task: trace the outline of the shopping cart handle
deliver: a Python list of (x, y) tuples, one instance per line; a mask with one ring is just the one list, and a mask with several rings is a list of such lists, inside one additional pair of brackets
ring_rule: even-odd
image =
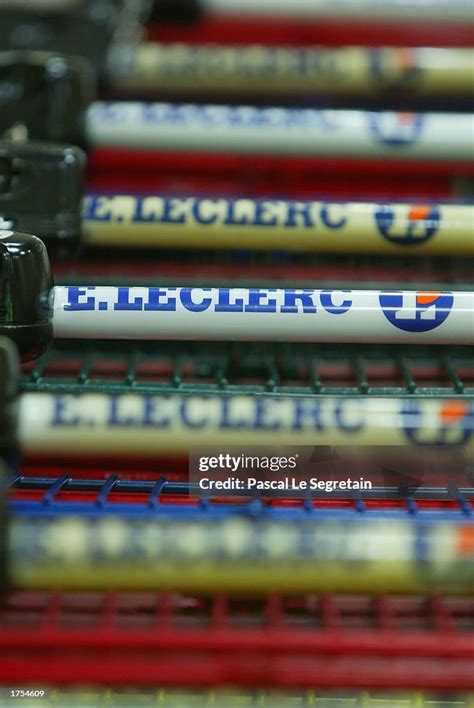
[(52, 313), (46, 295), (54, 284), (46, 248), (42, 241), (35, 236), (8, 230), (0, 230), (0, 335), (10, 338), (17, 345), (22, 361), (34, 360), (45, 352), (53, 338)]
[(0, 50), (35, 50), (60, 52), (76, 57), (85, 57), (96, 72), (102, 72), (110, 45), (116, 40), (125, 38), (135, 42), (151, 11), (149, 0), (134, 0), (130, 3), (118, 0), (35, 0), (2, 0), (0, 7)]
[(0, 135), (32, 140), (50, 140), (80, 144), (84, 143), (84, 132), (83, 127), (85, 111), (95, 96), (95, 86), (96, 78), (87, 60), (79, 57), (71, 57), (49, 52), (36, 52), (0, 51), (0, 83), (8, 88), (2, 92), (0, 119)]
[(34, 142), (29, 140), (24, 142), (8, 141), (0, 141), (0, 228), (12, 228), (23, 233), (37, 233), (47, 245), (49, 253), (57, 257), (73, 256), (79, 247), (81, 236), (81, 209), (86, 158), (83, 152), (77, 147), (52, 143)]
[(9, 336), (17, 343), (22, 360), (31, 360), (43, 354), (53, 337), (70, 338), (162, 340), (173, 339), (222, 341), (227, 340), (266, 341), (358, 342), (458, 344), (473, 344), (474, 292), (281, 288), (172, 287), (156, 284), (152, 286), (54, 286), (45, 244), (36, 237), (5, 230), (0, 237), (0, 335)]

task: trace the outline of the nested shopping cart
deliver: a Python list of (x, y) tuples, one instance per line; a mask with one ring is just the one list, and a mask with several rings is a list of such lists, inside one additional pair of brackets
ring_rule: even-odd
[[(13, 591), (4, 603), (0, 636), (2, 683), (18, 680), (17, 667), (27, 645), (30, 661), (22, 665), (23, 680), (57, 685), (92, 684), (120, 688), (157, 686), (207, 688), (219, 685), (315, 691), (298, 695), (300, 701), (315, 701), (322, 691), (403, 690), (455, 692), (472, 690), (474, 606), (471, 596), (364, 594), (305, 594), (272, 593), (251, 599), (209, 589), (208, 593), (132, 592)], [(474, 390), (473, 352), (462, 346), (406, 346), (267, 343), (117, 342), (58, 341), (40, 361), (25, 366), (21, 390), (26, 393), (174, 394), (231, 396), (248, 393), (273, 396), (407, 397), (415, 401), (434, 397), (470, 403)], [(378, 486), (361, 498), (317, 496), (311, 499), (269, 499), (257, 496), (216, 498), (189, 484), (186, 451), (157, 460), (141, 459), (138, 451), (131, 460), (112, 455), (98, 463), (85, 452), (73, 460), (64, 455), (29, 456), (11, 479), (11, 510), (38, 518), (74, 514), (93, 519), (119, 516), (146, 519), (161, 513), (190, 513), (196, 520), (240, 512), (291, 520), (312, 513), (342, 521), (349, 518), (429, 518), (471, 521), (474, 509), (474, 470), (467, 460), (454, 461), (449, 480), (428, 474), (416, 488), (403, 488), (388, 474), (380, 477)], [(114, 279), (114, 267), (97, 259), (81, 266), (61, 264), (60, 283), (109, 283)], [(242, 260), (252, 268), (266, 268), (244, 253), (215, 265), (190, 263), (187, 282), (209, 285), (222, 267), (241, 271)], [(433, 261), (411, 271), (402, 261), (379, 271), (379, 277), (397, 285), (397, 277), (421, 277), (433, 283)], [(137, 285), (146, 282), (163, 267), (166, 283), (186, 268), (185, 263), (166, 273), (167, 263), (149, 265), (138, 259), (131, 266)], [(452, 263), (450, 288), (463, 288), (468, 278), (462, 264)], [(275, 264), (290, 282), (296, 264), (282, 258)], [(345, 277), (344, 268), (354, 267), (350, 260), (331, 271), (331, 284)], [(353, 701), (372, 701), (370, 693), (353, 695)], [(325, 265), (315, 260), (314, 268), (323, 273)], [(439, 289), (447, 287), (440, 277)]]

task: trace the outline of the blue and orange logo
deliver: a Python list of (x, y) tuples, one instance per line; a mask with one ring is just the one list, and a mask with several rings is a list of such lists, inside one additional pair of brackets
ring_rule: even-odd
[(448, 317), (453, 307), (454, 297), (451, 292), (431, 291), (415, 291), (411, 292), (391, 291), (380, 293), (379, 300), (383, 313), (389, 322), (400, 330), (411, 332), (428, 332), (440, 326)]
[(415, 204), (413, 205), (381, 205), (376, 208), (375, 219), (377, 227), (381, 235), (389, 241), (399, 245), (406, 246), (424, 243), (435, 235), (439, 228), (441, 218), (439, 208), (433, 205)]
[(437, 410), (433, 410), (431, 405), (425, 413), (423, 401), (411, 400), (404, 402), (402, 410), (403, 424), (405, 432), (409, 440), (418, 445), (463, 445), (470, 439), (474, 432), (474, 408), (466, 399), (441, 401)]
[(407, 146), (417, 141), (421, 133), (423, 126), (423, 118), (422, 114), (407, 112), (368, 112), (369, 128), (370, 131), (377, 141), (386, 145), (398, 147)]
[(387, 88), (392, 89), (405, 88), (415, 81), (419, 80), (423, 72), (423, 70), (419, 63), (416, 50), (409, 48), (387, 48), (383, 49), (374, 49), (369, 51), (370, 67), (375, 80), (384, 84)]

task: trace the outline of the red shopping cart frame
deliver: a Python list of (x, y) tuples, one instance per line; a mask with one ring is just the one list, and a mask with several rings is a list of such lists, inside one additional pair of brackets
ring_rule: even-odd
[(439, 46), (468, 47), (473, 45), (472, 25), (464, 23), (439, 23), (423, 21), (415, 22), (382, 22), (351, 19), (336, 19), (300, 20), (266, 16), (261, 18), (247, 17), (243, 15), (227, 16), (215, 14), (205, 16), (201, 21), (190, 25), (174, 24), (151, 24), (148, 29), (148, 39), (162, 42), (211, 43), (245, 44), (258, 43), (281, 45), (309, 45), (340, 46), (345, 44), (375, 46)]
[(461, 690), (474, 689), (474, 600), (467, 598), (381, 597), (296, 596), (292, 597), (268, 596), (263, 601), (246, 600), (220, 595), (209, 597), (191, 597), (168, 594), (71, 594), (25, 593), (11, 593), (3, 602), (0, 623), (0, 684), (33, 683), (64, 685), (82, 683), (113, 686), (210, 686), (225, 685), (280, 688), (342, 688)]
[(284, 196), (323, 198), (329, 196), (333, 199), (356, 198), (384, 199), (391, 197), (399, 200), (421, 198), (441, 199), (454, 197), (460, 180), (474, 177), (474, 164), (447, 161), (411, 160), (380, 158), (287, 157), (263, 155), (212, 154), (204, 152), (144, 150), (105, 148), (92, 149), (89, 159), (88, 185), (90, 189), (124, 190), (130, 192), (166, 189), (167, 193), (210, 193), (221, 195)]

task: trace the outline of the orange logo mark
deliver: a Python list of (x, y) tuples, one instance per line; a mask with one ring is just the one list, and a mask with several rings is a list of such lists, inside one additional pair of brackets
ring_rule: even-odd
[(398, 112), (398, 117), (401, 124), (411, 125), (415, 121), (416, 117), (417, 114), (416, 114), (412, 112), (400, 112), (399, 114)]
[(409, 211), (409, 220), (418, 220), (425, 219), (429, 217), (432, 211), (432, 207), (425, 205), (412, 205)]
[(441, 294), (441, 291), (425, 291), (417, 293), (417, 303), (421, 305), (434, 303), (438, 299)]
[(471, 527), (464, 527), (459, 529), (458, 542), (458, 552), (463, 555), (470, 556), (474, 556), (474, 527), (470, 526)]
[(443, 404), (441, 410), (441, 418), (443, 425), (451, 425), (463, 419), (467, 416), (469, 407), (467, 401), (459, 400), (457, 401), (448, 401)]
[(400, 70), (407, 72), (416, 67), (416, 57), (414, 53), (408, 49), (400, 49), (396, 54), (396, 61)]

